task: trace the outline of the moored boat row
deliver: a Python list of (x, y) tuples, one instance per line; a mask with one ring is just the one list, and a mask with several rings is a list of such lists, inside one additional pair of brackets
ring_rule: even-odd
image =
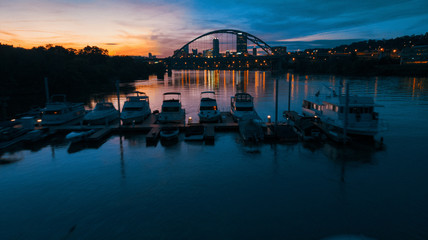
[[(37, 117), (23, 117), (19, 119), (20, 124), (34, 123), (22, 130), (16, 125), (4, 125), (1, 129), (2, 135), (1, 148), (5, 148), (21, 141), (36, 141), (52, 134), (47, 129), (34, 126), (40, 124), (56, 131), (66, 127), (68, 131), (77, 131), (66, 137), (72, 141), (78, 141), (85, 138), (90, 133), (94, 133), (87, 130), (101, 128), (107, 126), (72, 126), (73, 124), (84, 123), (91, 125), (106, 125), (120, 118), (124, 124), (132, 124), (143, 121), (151, 115), (149, 98), (144, 92), (135, 92), (127, 97), (120, 114), (111, 102), (99, 102), (92, 111), (86, 113), (81, 103), (71, 103), (66, 101), (65, 95), (54, 95)], [(375, 109), (376, 105), (372, 97), (336, 95), (332, 90), (329, 95), (324, 96), (317, 93), (314, 97), (310, 97), (303, 100), (302, 111), (303, 116), (286, 111), (286, 118), (294, 120), (294, 125), (289, 124), (290, 132), (292, 126), (302, 140), (317, 140), (324, 135), (338, 142), (345, 142), (355, 137), (372, 137), (385, 129)], [(277, 138), (278, 129), (273, 125), (264, 123), (254, 108), (254, 98), (248, 93), (237, 93), (230, 98), (230, 113), (220, 113), (214, 91), (203, 91), (200, 96), (200, 102), (198, 114), (201, 123), (215, 123), (225, 121), (225, 123), (214, 124), (210, 125), (217, 128), (239, 129), (240, 134), (245, 142), (259, 142), (264, 139)], [(189, 116), (189, 124), (183, 126), (177, 125), (185, 123), (186, 113), (181, 101), (181, 92), (165, 92), (163, 96), (161, 112), (150, 117), (150, 120), (141, 125), (125, 127), (126, 131), (133, 130), (135, 126), (140, 129), (152, 128), (156, 122), (167, 125), (159, 126), (161, 139), (176, 139), (180, 132), (176, 129), (170, 129), (164, 127), (186, 127), (186, 141), (198, 141), (203, 138), (207, 125), (192, 124)], [(112, 128), (122, 128), (119, 124)], [(189, 129), (191, 125), (199, 128)], [(233, 125), (233, 121), (239, 123)], [(268, 133), (274, 131), (274, 135)]]

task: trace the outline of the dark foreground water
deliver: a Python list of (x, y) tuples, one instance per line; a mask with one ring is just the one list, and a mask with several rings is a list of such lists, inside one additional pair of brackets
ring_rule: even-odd
[[(385, 148), (380, 151), (369, 145), (355, 145), (348, 147), (338, 147), (331, 143), (315, 144), (302, 143), (252, 146), (243, 146), (238, 133), (217, 133), (214, 146), (180, 141), (176, 145), (147, 147), (144, 135), (113, 136), (96, 149), (71, 144), (59, 137), (39, 146), (32, 146), (32, 150), (21, 150), (1, 155), (2, 160), (17, 160), (11, 163), (0, 165), (0, 239), (311, 239), (322, 239), (334, 236), (349, 235), (378, 239), (428, 239), (428, 124), (428, 80), (408, 78), (377, 78), (355, 79), (326, 76), (307, 76), (289, 75), (280, 77), (280, 112), (287, 109), (288, 85), (284, 78), (292, 79), (292, 109), (300, 111), (301, 100), (327, 85), (351, 84), (351, 93), (374, 96), (377, 103), (384, 106), (379, 108), (380, 116), (388, 122), (389, 130), (379, 135), (384, 138)], [(151, 99), (152, 110), (159, 109), (164, 91), (181, 91), (187, 114), (197, 120), (197, 110), (200, 91), (217, 90), (221, 110), (226, 110), (231, 96), (237, 91), (245, 90), (255, 96), (256, 108), (262, 118), (271, 115), (274, 120), (274, 99), (275, 85), (269, 73), (257, 72), (175, 72), (172, 78), (161, 81), (154, 79), (134, 83), (137, 90), (145, 91)], [(112, 94), (105, 97), (116, 103), (116, 98)]]

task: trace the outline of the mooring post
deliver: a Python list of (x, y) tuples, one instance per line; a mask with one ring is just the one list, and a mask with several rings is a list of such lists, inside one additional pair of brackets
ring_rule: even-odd
[(347, 82), (346, 87), (345, 105), (345, 115), (344, 122), (343, 139), (344, 137), (343, 142), (346, 143), (347, 135), (348, 120), (349, 108), (349, 82)]
[(290, 112), (291, 108), (290, 110), (291, 100), (291, 76), (287, 77), (289, 78), (288, 81), (289, 81), (288, 94), (288, 112)]
[(120, 114), (120, 93), (119, 84), (119, 80), (116, 80), (117, 97), (118, 105), (118, 110), (119, 124), (119, 128), (121, 127)]
[(278, 122), (278, 98), (279, 88), (279, 84), (278, 77), (276, 77), (275, 88), (275, 136), (277, 136)]

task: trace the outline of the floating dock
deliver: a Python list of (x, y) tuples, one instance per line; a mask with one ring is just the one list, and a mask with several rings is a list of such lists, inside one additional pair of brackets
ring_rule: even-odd
[[(197, 123), (163, 124), (157, 123), (157, 114), (152, 114), (141, 123), (126, 125), (121, 125), (117, 122), (106, 125), (84, 125), (81, 120), (72, 121), (66, 124), (55, 126), (48, 126), (49, 132), (52, 133), (66, 133), (74, 131), (85, 131), (94, 130), (95, 132), (86, 138), (84, 141), (90, 144), (99, 143), (106, 139), (112, 134), (122, 134), (127, 133), (146, 134), (146, 140), (147, 146), (156, 146), (160, 137), (160, 129), (163, 127), (177, 127), (183, 134), (190, 126), (200, 126), (204, 127), (204, 134), (203, 139), (206, 144), (214, 144), (216, 132), (239, 132), (239, 124), (235, 122), (229, 112), (221, 112), (222, 117), (220, 122), (214, 123)], [(284, 141), (289, 142), (295, 140), (295, 135), (290, 126), (282, 124), (276, 126), (272, 123), (264, 123), (262, 127), (264, 135), (264, 139), (268, 141)], [(1, 142), (0, 147), (4, 149), (21, 141), (23, 137), (19, 137), (9, 142)]]

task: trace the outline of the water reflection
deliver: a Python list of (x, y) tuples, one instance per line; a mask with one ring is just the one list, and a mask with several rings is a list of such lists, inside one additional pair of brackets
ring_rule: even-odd
[[(203, 239), (209, 236), (216, 239), (233, 238), (264, 238), (268, 228), (269, 238), (286, 239), (320, 239), (325, 236), (343, 233), (362, 234), (380, 239), (416, 239), (427, 234), (425, 217), (427, 189), (423, 185), (426, 175), (428, 150), (425, 146), (428, 127), (425, 123), (428, 116), (428, 93), (424, 87), (428, 79), (416, 78), (382, 78), (353, 79), (330, 76), (300, 75), (289, 73), (279, 77), (279, 113), (288, 106), (288, 80), (291, 84), (292, 96), (291, 109), (300, 112), (302, 98), (312, 95), (326, 84), (352, 84), (351, 93), (376, 95), (376, 101), (385, 106), (379, 113), (390, 121), (391, 129), (384, 135), (386, 148), (379, 150), (376, 146), (366, 145), (339, 146), (329, 143), (262, 144), (253, 148), (244, 145), (236, 132), (216, 133), (215, 145), (209, 146), (199, 143), (187, 143), (181, 139), (169, 147), (162, 144), (146, 147), (145, 134), (132, 134), (114, 135), (93, 149), (87, 144), (77, 145), (64, 141), (64, 135), (50, 140), (38, 151), (21, 150), (1, 155), (0, 159), (20, 159), (0, 166), (1, 177), (8, 181), (0, 181), (2, 214), (7, 221), (1, 222), (0, 231), (9, 239), (20, 238), (21, 232), (30, 238), (43, 238), (46, 234), (42, 229), (50, 229), (49, 233), (52, 238), (61, 238), (70, 230), (75, 238), (133, 238), (140, 239), (163, 238), (177, 238), (177, 232), (183, 238)], [(227, 112), (231, 96), (237, 91), (247, 91), (255, 97), (256, 110), (263, 119), (274, 112), (274, 79), (268, 72), (206, 71), (175, 71), (172, 77), (159, 80), (155, 77), (129, 84), (121, 84), (121, 104), (127, 93), (137, 90), (149, 94), (152, 110), (159, 109), (162, 102), (162, 93), (169, 91), (181, 91), (187, 114), (197, 120), (200, 91), (215, 90), (220, 108)], [(117, 104), (116, 92), (112, 92), (91, 98), (93, 102), (103, 98)], [(390, 228), (391, 224), (400, 228)]]
[(0, 153), (0, 165), (15, 163), (24, 159), (23, 153), (21, 152), (15, 152), (13, 153)]

